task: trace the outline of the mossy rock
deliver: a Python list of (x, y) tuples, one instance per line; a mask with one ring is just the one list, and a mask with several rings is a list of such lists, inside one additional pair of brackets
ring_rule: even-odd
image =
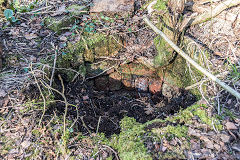
[(84, 13), (81, 11), (86, 10), (86, 8), (85, 6), (73, 5), (71, 6), (69, 6), (66, 10), (66, 12), (71, 13), (67, 15), (63, 15), (54, 17), (50, 17), (46, 18), (44, 22), (47, 27), (48, 28), (59, 34), (65, 29), (70, 26), (74, 24), (77, 19), (75, 16), (79, 16)]
[(164, 79), (166, 82), (172, 86), (175, 86), (179, 88), (184, 88), (192, 84), (192, 79), (188, 71), (187, 65), (185, 60), (182, 57), (178, 56), (173, 63), (166, 67)]
[(64, 30), (64, 28), (68, 27), (72, 24), (74, 24), (75, 20), (75, 18), (70, 16), (60, 16), (56, 17), (49, 17), (45, 19), (44, 23), (47, 27), (48, 28), (53, 31), (59, 34)]
[[(93, 65), (89, 65), (91, 64), (86, 65), (86, 63), (92, 63), (98, 58), (102, 56), (106, 57), (115, 55), (122, 47), (122, 43), (120, 38), (116, 38), (118, 41), (113, 40), (113, 37), (109, 36), (99, 33), (84, 33), (79, 41), (75, 42), (76, 43), (69, 42), (64, 52), (65, 53), (58, 61), (58, 67), (63, 68), (70, 68), (75, 69), (81, 72), (81, 74), (86, 75), (86, 74), (90, 75), (94, 75), (101, 72), (106, 69), (110, 67), (109, 64), (113, 65), (115, 65), (111, 62), (107, 64), (105, 63), (100, 63)], [(71, 73), (67, 73), (71, 78), (74, 75), (69, 75)]]
[[(65, 56), (65, 59), (70, 60), (72, 60), (72, 63), (76, 63), (78, 64), (83, 62), (92, 62), (97, 58), (101, 56), (111, 56), (115, 55), (122, 47), (120, 42), (120, 44), (114, 40), (111, 36), (107, 36), (103, 34), (99, 33), (87, 33), (83, 35), (82, 35), (81, 39), (77, 42), (75, 44), (71, 43), (68, 43), (67, 50), (66, 48), (67, 56)], [(120, 38), (116, 38), (120, 41), (121, 41)]]
[(159, 36), (154, 39), (154, 43), (157, 49), (158, 53), (158, 54), (154, 59), (154, 63), (155, 67), (161, 67), (169, 65), (171, 61), (173, 61), (175, 57), (175, 54), (172, 52), (174, 51), (168, 44), (164, 39)]

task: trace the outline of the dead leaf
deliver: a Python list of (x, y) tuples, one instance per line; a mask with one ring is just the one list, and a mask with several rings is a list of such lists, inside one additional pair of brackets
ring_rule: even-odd
[(18, 36), (19, 34), (19, 29), (14, 28), (12, 29), (11, 29), (9, 34), (13, 36)]
[(32, 33), (28, 34), (30, 33), (26, 33), (25, 36), (26, 39), (30, 40), (38, 37), (36, 34)]
[(222, 53), (217, 51), (218, 52), (214, 52), (214, 56), (215, 55), (222, 57), (223, 56)]
[(63, 42), (67, 41), (67, 37), (66, 36), (62, 36), (59, 38), (61, 42), (62, 40)]
[(162, 150), (161, 148), (162, 152), (164, 152), (168, 149), (166, 148), (168, 147), (162, 146)]
[(227, 122), (225, 125), (228, 131), (229, 130), (234, 130), (238, 129), (235, 124), (231, 122)]
[(230, 141), (230, 136), (229, 136), (225, 134), (221, 134), (220, 137), (223, 142), (226, 143)]
[(221, 146), (217, 144), (214, 144), (214, 148), (218, 151), (222, 150), (221, 149)]
[(197, 133), (197, 131), (191, 128), (189, 128), (188, 133), (188, 135), (198, 137), (202, 136), (201, 135), (200, 133)]
[(215, 149), (214, 148), (213, 142), (208, 139), (207, 137), (203, 136), (199, 138), (202, 140), (203, 140), (207, 148), (211, 149)]

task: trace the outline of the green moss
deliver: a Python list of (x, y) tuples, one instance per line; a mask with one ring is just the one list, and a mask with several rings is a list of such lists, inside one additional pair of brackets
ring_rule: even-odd
[(144, 145), (142, 138), (144, 133), (145, 133), (144, 126), (136, 121), (134, 118), (126, 117), (124, 118), (123, 118), (120, 124), (121, 126), (121, 133), (118, 135), (114, 135), (109, 139), (107, 139), (102, 133), (100, 136), (101, 138), (96, 141), (110, 146), (116, 150), (118, 152), (120, 159), (125, 160), (152, 160), (151, 156), (147, 153), (147, 150)]
[(207, 115), (206, 110), (207, 106), (205, 105), (194, 105), (192, 106), (187, 108), (187, 109), (180, 111), (178, 115), (176, 116), (167, 118), (167, 120), (173, 122), (178, 122), (178, 120), (181, 124), (183, 122), (187, 124), (191, 124), (193, 122), (191, 121), (194, 116), (198, 116), (202, 123), (207, 124), (212, 130), (213, 128), (213, 124), (216, 129), (221, 130), (223, 129), (223, 127), (220, 122), (216, 117), (212, 117)]
[(67, 27), (68, 27), (72, 24), (74, 24), (75, 20), (75, 18), (71, 16), (63, 16), (59, 17), (49, 17), (44, 20), (44, 23), (46, 26), (48, 28), (59, 34)]
[(162, 10), (166, 10), (167, 8), (167, 4), (168, 0), (157, 0), (157, 2), (154, 6), (154, 9), (156, 9), (160, 11)]
[(141, 138), (141, 136), (145, 133), (144, 128), (145, 127), (141, 124), (136, 122), (136, 121), (134, 118), (126, 117), (121, 121), (121, 134), (120, 132), (119, 136), (114, 136), (112, 137), (111, 146), (116, 149), (118, 150), (120, 158), (124, 160), (146, 160), (151, 159), (150, 155), (146, 154), (147, 150), (144, 145), (143, 141)]
[[(81, 38), (78, 42), (74, 43), (69, 42), (64, 52), (63, 53), (61, 58), (59, 58), (57, 63), (59, 68), (71, 68), (76, 70), (83, 76), (84, 76), (89, 72), (93, 72), (98, 71), (103, 69), (107, 65), (100, 63), (98, 63), (94, 66), (95, 70), (91, 70), (94, 68), (85, 65), (85, 62), (94, 62), (96, 58), (100, 57), (101, 56), (112, 56), (116, 54), (121, 48), (121, 43), (116, 43), (116, 40), (113, 40), (113, 37), (104, 35), (105, 34), (99, 33), (82, 33)], [(67, 75), (67, 80), (70, 81), (72, 80), (76, 73), (68, 70), (67, 71), (62, 70), (61, 72)]]
[(171, 47), (168, 45), (166, 41), (159, 36), (158, 36), (154, 39), (154, 43), (158, 51), (158, 55), (154, 58), (154, 65), (157, 67), (165, 66), (169, 64), (170, 61), (174, 58), (174, 54), (171, 52), (173, 51)]

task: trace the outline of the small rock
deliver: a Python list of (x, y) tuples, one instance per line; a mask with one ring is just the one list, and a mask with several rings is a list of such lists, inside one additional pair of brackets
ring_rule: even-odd
[(77, 104), (80, 102), (77, 98), (75, 101), (76, 105)]
[(90, 12), (95, 12), (99, 13), (99, 12), (116, 13), (125, 13), (134, 11), (134, 0), (93, 0), (93, 5), (94, 5), (90, 10)]
[(200, 158), (202, 154), (200, 153), (193, 153), (191, 154), (195, 157), (193, 158), (199, 159)]
[(238, 129), (235, 124), (231, 122), (227, 122), (225, 125), (228, 131), (229, 130), (234, 130)]
[(25, 23), (21, 23), (20, 26), (22, 27), (26, 27), (27, 28), (28, 27)]
[(192, 138), (192, 140), (190, 140), (191, 146), (191, 150), (199, 150), (201, 147), (199, 142), (195, 142)]
[(32, 33), (27, 33), (23, 36), (28, 40), (34, 39), (38, 37), (36, 34)]
[(168, 98), (172, 98), (173, 97), (172, 93), (174, 89), (165, 83), (163, 83), (162, 88), (162, 92), (163, 96), (167, 97)]

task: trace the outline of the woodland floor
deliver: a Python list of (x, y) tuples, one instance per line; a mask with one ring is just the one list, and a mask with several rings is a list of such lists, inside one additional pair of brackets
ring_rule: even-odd
[[(189, 86), (193, 88), (198, 88), (203, 97), (199, 100), (189, 92), (188, 88), (172, 90), (168, 98), (160, 94), (154, 95), (149, 92), (142, 92), (135, 88), (129, 88), (123, 87), (116, 91), (109, 91), (99, 90), (95, 79), (106, 76), (105, 74), (95, 77), (85, 77), (85, 81), (79, 76), (72, 82), (66, 82), (62, 74), (63, 83), (58, 79), (57, 70), (54, 77), (55, 89), (60, 91), (65, 88), (64, 97), (56, 93), (51, 90), (46, 91), (47, 108), (40, 125), (39, 124), (43, 111), (43, 100), (39, 86), (40, 80), (45, 80), (44, 71), (49, 72), (54, 64), (54, 56), (57, 50), (61, 53), (66, 44), (66, 40), (73, 42), (78, 40), (79, 36), (72, 36), (76, 31), (68, 28), (66, 32), (60, 35), (48, 29), (43, 23), (44, 19), (53, 13), (64, 14), (57, 9), (64, 5), (78, 4), (78, 1), (65, 2), (51, 1), (47, 7), (42, 3), (37, 4), (33, 10), (42, 10), (37, 15), (30, 11), (26, 13), (17, 13), (18, 23), (12, 24), (2, 18), (0, 22), (0, 39), (2, 43), (3, 65), (0, 77), (0, 159), (7, 159), (108, 159), (119, 159), (123, 150), (102, 139), (101, 133), (105, 134), (109, 141), (110, 137), (123, 134), (123, 129), (120, 121), (125, 117), (132, 117), (138, 122), (135, 126), (157, 119), (168, 119), (180, 115), (184, 117), (179, 119), (153, 123), (144, 128), (145, 132), (141, 134), (143, 143), (147, 153), (154, 159), (240, 159), (240, 104), (238, 100), (206, 78), (196, 82), (197, 86)], [(184, 36), (190, 39), (189, 50), (195, 47), (200, 54), (206, 50), (209, 54), (204, 66), (210, 70), (231, 86), (240, 92), (240, 74), (239, 69), (240, 45), (239, 26), (234, 26), (235, 21), (239, 24), (240, 18), (234, 21), (228, 21), (222, 17), (228, 13), (239, 14), (240, 7), (236, 7), (227, 10), (211, 21), (189, 28)], [(127, 57), (130, 61), (137, 57), (156, 57), (156, 49), (153, 43), (153, 38), (157, 35), (143, 23), (142, 17), (145, 12), (140, 9), (145, 2), (139, 0), (133, 15), (126, 18), (118, 17), (114, 21), (96, 25), (94, 29), (105, 34), (118, 34), (127, 39), (125, 46), (114, 58), (119, 64), (124, 63), (123, 58)], [(176, 127), (188, 127), (187, 137), (170, 132), (168, 136), (155, 139), (153, 135), (148, 134), (148, 130), (163, 128), (169, 125)], [(203, 118), (197, 112), (189, 121), (185, 121), (184, 110), (193, 104), (204, 105), (208, 107), (200, 107), (200, 113), (204, 113)], [(66, 116), (68, 127), (67, 149), (63, 147), (63, 116), (65, 108), (64, 98), (70, 104)], [(214, 126), (215, 120), (220, 122), (220, 128)], [(82, 5), (88, 6), (90, 2), (84, 1)], [(208, 117), (214, 117), (210, 123)], [(78, 24), (84, 26), (86, 22)], [(190, 145), (185, 147), (185, 142)], [(86, 18), (90, 15), (82, 15)], [(106, 24), (110, 28), (105, 28)]]

